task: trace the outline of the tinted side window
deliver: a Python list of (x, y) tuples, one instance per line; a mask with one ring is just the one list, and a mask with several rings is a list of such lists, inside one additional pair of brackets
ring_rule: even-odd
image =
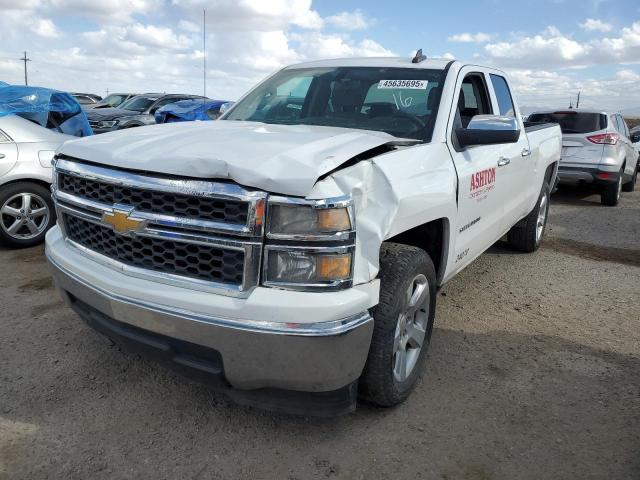
[(466, 129), (470, 121), (474, 116), (484, 114), (491, 114), (492, 110), (488, 95), (485, 81), (483, 75), (474, 73), (466, 76), (461, 86), (458, 99), (458, 106), (456, 114), (456, 121), (459, 120), (462, 127)]
[(504, 116), (515, 117), (515, 110), (511, 94), (507, 83), (504, 77), (498, 75), (490, 74), (491, 81), (497, 98), (499, 109), (499, 114)]

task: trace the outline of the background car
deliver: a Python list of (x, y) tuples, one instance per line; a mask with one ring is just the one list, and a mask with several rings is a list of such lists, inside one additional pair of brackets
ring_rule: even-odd
[(85, 114), (76, 100), (70, 94), (46, 88), (0, 84), (0, 242), (11, 247), (28, 247), (42, 242), (47, 231), (56, 221), (50, 194), (50, 185), (52, 181), (52, 159), (57, 148), (66, 140), (92, 134)]
[(602, 205), (617, 206), (622, 191), (633, 191), (637, 178), (638, 153), (631, 141), (629, 128), (621, 115), (617, 113), (608, 113), (595, 110), (578, 109), (556, 111), (536, 112), (529, 116), (529, 123), (558, 123), (563, 133), (562, 155), (558, 171), (559, 182), (593, 186), (600, 192)]
[(4, 84), (0, 86), (0, 116), (9, 115), (18, 115), (43, 127), (67, 134), (80, 137), (93, 135), (86, 115), (77, 101), (71, 94), (51, 89), (40, 87)]
[(220, 110), (223, 104), (230, 103), (224, 100), (191, 99), (168, 104), (158, 109), (155, 114), (155, 119), (157, 124), (199, 120), (202, 121), (215, 120), (221, 115)]
[(95, 104), (102, 100), (102, 97), (94, 94), (84, 93), (77, 93), (75, 92), (70, 94), (77, 100), (80, 105), (88, 105)]
[(123, 103), (117, 108), (111, 108), (91, 109), (87, 111), (90, 125), (95, 133), (103, 133), (123, 129), (154, 124), (156, 123), (154, 115), (158, 109), (170, 103), (174, 103), (181, 100), (194, 99), (204, 99), (204, 97), (194, 95), (172, 94), (159, 94), (145, 94), (136, 96)]
[(74, 137), (56, 132), (42, 127), (33, 122), (15, 115), (0, 116), (0, 243), (12, 247), (27, 247), (41, 243), (48, 229), (55, 224), (56, 216), (50, 193), (50, 186), (52, 179), (52, 159), (57, 148), (65, 141)]
[(82, 107), (86, 109), (105, 108), (115, 108), (119, 106), (126, 101), (139, 94), (131, 93), (113, 93), (108, 95), (101, 100), (96, 103), (86, 104)]

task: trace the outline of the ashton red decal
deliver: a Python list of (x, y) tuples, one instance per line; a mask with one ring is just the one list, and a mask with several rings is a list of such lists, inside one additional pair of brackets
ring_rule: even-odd
[(470, 198), (475, 198), (479, 201), (485, 197), (495, 187), (496, 175), (496, 168), (493, 167), (488, 169), (482, 170), (471, 175), (470, 188)]

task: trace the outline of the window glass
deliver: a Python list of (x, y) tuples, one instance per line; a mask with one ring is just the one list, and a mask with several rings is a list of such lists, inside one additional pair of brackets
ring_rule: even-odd
[(294, 125), (302, 124), (382, 131), (394, 136), (430, 141), (436, 116), (444, 75), (444, 70), (364, 67), (327, 67), (283, 70), (261, 84), (246, 96), (223, 120), (228, 121), (237, 120)]
[(498, 102), (499, 114), (504, 116), (515, 117), (515, 110), (511, 94), (507, 83), (504, 77), (497, 75), (491, 74), (490, 77), (496, 96)]
[[(537, 113), (531, 114), (527, 121), (531, 123), (555, 123), (559, 124), (563, 133), (576, 134), (590, 133), (607, 128), (607, 116), (602, 114), (579, 112), (570, 110), (568, 111)], [(615, 120), (615, 115), (611, 117)]]
[(473, 73), (467, 76), (463, 81), (458, 99), (458, 106), (456, 114), (456, 124), (466, 129), (474, 115), (491, 114), (492, 110), (487, 93), (486, 85), (482, 74)]
[(157, 97), (136, 96), (127, 101), (120, 105), (120, 108), (137, 112), (143, 112), (153, 104), (153, 102), (157, 100)]
[(464, 109), (478, 109), (478, 104), (476, 96), (476, 93), (474, 89), (473, 84), (469, 83), (462, 83), (462, 90), (464, 94)]

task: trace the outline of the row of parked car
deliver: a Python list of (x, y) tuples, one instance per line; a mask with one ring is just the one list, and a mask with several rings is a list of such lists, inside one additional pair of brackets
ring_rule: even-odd
[(230, 106), (230, 102), (209, 99), (201, 96), (157, 93), (151, 93), (139, 95), (131, 93), (113, 93), (102, 99), (97, 95), (78, 93), (69, 93), (41, 87), (15, 86), (0, 82), (0, 243), (14, 247), (26, 247), (41, 243), (48, 229), (55, 224), (56, 217), (50, 193), (52, 174), (51, 162), (56, 150), (66, 141), (74, 138), (152, 124), (200, 120), (215, 120), (220, 115), (221, 107)]
[(143, 94), (125, 93), (113, 93), (102, 99), (96, 95), (81, 93), (71, 94), (77, 99), (86, 113), (91, 127), (96, 134), (159, 123), (168, 123), (180, 121), (207, 120), (216, 120), (220, 114), (221, 108), (226, 104), (230, 106), (230, 102), (223, 100), (213, 100), (202, 96), (182, 94), (148, 93)]

